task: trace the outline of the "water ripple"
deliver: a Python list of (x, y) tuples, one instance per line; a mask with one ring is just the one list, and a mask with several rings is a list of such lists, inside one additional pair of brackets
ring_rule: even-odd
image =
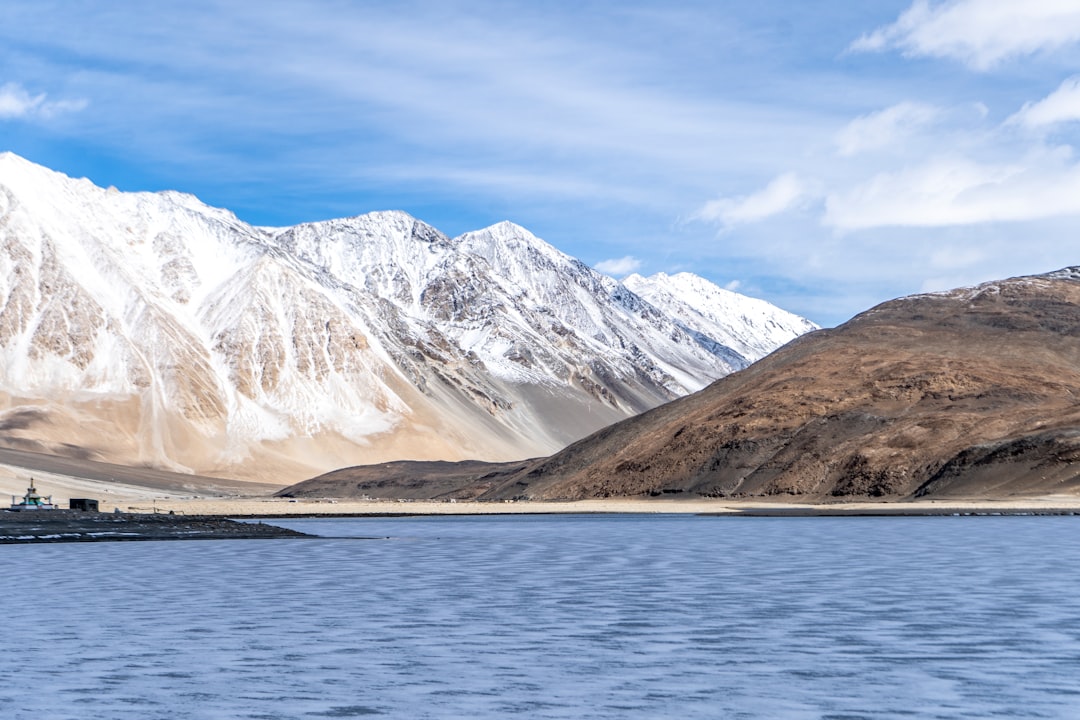
[(728, 518), (601, 516), (544, 517), (315, 519), (282, 523), (326, 536), (324, 540), (0, 546), (6, 652), (0, 654), (0, 705), (10, 720), (243, 718), (254, 720), (307, 717), (634, 719), (655, 718), (1076, 718), (1080, 648), (1080, 518)]

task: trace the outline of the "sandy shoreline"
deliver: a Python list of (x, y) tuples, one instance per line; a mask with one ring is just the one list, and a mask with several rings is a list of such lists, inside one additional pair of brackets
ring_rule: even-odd
[[(1080, 498), (1066, 495), (1000, 500), (952, 500), (832, 503), (824, 504), (766, 501), (742, 501), (702, 499), (673, 500), (611, 499), (557, 502), (455, 502), (378, 500), (362, 501), (322, 499), (295, 500), (267, 497), (186, 497), (120, 496), (115, 494), (101, 497), (100, 512), (167, 514), (228, 518), (404, 516), (455, 516), (569, 514), (681, 514), (777, 517), (812, 516), (1049, 515), (1080, 515)], [(66, 498), (54, 498), (61, 507), (67, 508)]]
[(164, 499), (138, 503), (121, 509), (134, 512), (163, 512), (240, 517), (309, 516), (450, 515), (490, 515), (592, 513), (750, 515), (755, 516), (1012, 514), (1080, 514), (1080, 498), (1068, 495), (1000, 501), (940, 501), (816, 504), (698, 499), (690, 500), (649, 500), (627, 499), (586, 500), (570, 502), (470, 502), (306, 500), (289, 500), (278, 498), (234, 498)]
[[(22, 496), (32, 475), (40, 493), (51, 496), (60, 507), (66, 508), (71, 497), (98, 499), (102, 512), (151, 513), (229, 517), (430, 515), (480, 515), (590, 513), (761, 515), (869, 515), (1036, 514), (1080, 514), (1080, 495), (1064, 494), (996, 500), (957, 499), (898, 502), (800, 503), (793, 500), (765, 500), (634, 498), (597, 499), (568, 502), (462, 502), (374, 500), (292, 499), (271, 497), (286, 484), (250, 483), (160, 473), (151, 477), (145, 470), (109, 468), (105, 474), (76, 476), (70, 467), (39, 465), (31, 469), (0, 462), (0, 507), (6, 507), (8, 496)], [(38, 455), (33, 460), (44, 461), (52, 459)]]

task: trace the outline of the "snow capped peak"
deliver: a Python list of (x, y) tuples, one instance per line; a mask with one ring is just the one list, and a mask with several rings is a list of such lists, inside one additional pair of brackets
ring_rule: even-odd
[(73, 178), (63, 173), (38, 165), (8, 151), (5, 158), (0, 158), (0, 186), (6, 187), (11, 196), (32, 211), (44, 216), (69, 216), (92, 215), (89, 208), (96, 207), (102, 211), (111, 211), (115, 216), (142, 217), (179, 212), (205, 217), (213, 222), (219, 222), (250, 230), (249, 226), (243, 225), (231, 211), (207, 205), (193, 194), (170, 190), (155, 192), (122, 192), (113, 187), (106, 189), (97, 186), (87, 178)]
[(455, 239), (459, 242), (497, 243), (509, 247), (538, 244), (543, 246), (547, 244), (525, 228), (509, 221), (502, 221), (482, 229), (464, 233)]
[(502, 236), (514, 236), (535, 239), (536, 237), (532, 232), (520, 225), (508, 220), (503, 220), (484, 228), (477, 232), (487, 232)]
[(25, 172), (46, 173), (56, 175), (63, 175), (63, 174), (32, 162), (10, 151), (2, 151), (0, 154), (0, 166), (7, 168), (18, 168)]
[(417, 222), (417, 218), (406, 212), (401, 210), (390, 209), (386, 210), (371, 211), (357, 215), (352, 219), (358, 219), (362, 218), (374, 222), (406, 222), (408, 223)]
[(497, 246), (507, 252), (518, 251), (528, 251), (539, 252), (548, 257), (569, 261), (573, 259), (519, 224), (504, 220), (480, 230), (465, 233), (455, 239), (460, 243), (479, 247), (484, 245)]
[(755, 361), (798, 336), (819, 328), (814, 323), (779, 308), (766, 301), (749, 297), (724, 289), (693, 273), (683, 272), (671, 275), (661, 272), (646, 278), (636, 273), (624, 279), (623, 284), (650, 302), (678, 319), (683, 324), (738, 352), (751, 361)]
[(340, 241), (342, 231), (360, 237), (389, 236), (397, 236), (406, 241), (418, 241), (424, 243), (448, 241), (448, 237), (439, 230), (403, 211), (392, 210), (370, 212), (347, 218), (312, 222), (299, 225), (294, 228), (282, 228), (282, 230), (291, 230), (297, 228), (310, 228), (320, 233), (326, 232)]
[(11, 152), (0, 153), (0, 185), (6, 186), (10, 192), (21, 194), (26, 190), (31, 190), (41, 187), (44, 182), (57, 186), (61, 183), (77, 182), (62, 173), (48, 169), (33, 163)]
[(321, 221), (311, 224), (338, 223), (354, 224), (358, 226), (377, 226), (381, 225), (406, 227), (418, 224), (427, 225), (405, 211), (397, 210), (382, 210), (380, 211), (373, 211), (342, 219), (334, 219), (326, 221)]
[(484, 258), (505, 278), (522, 281), (520, 275), (541, 268), (562, 268), (581, 263), (535, 235), (524, 227), (508, 221), (504, 221), (483, 229), (462, 234), (455, 241), (463, 251), (473, 253)]
[[(50, 442), (42, 430), (21, 438), (43, 452), (74, 443), (103, 459), (209, 472), (294, 479), (344, 465), (398, 459), (511, 459), (551, 452), (609, 423), (690, 392), (746, 364), (748, 345), (761, 355), (790, 337), (769, 324), (763, 301), (726, 301), (739, 312), (725, 316), (725, 292), (693, 276), (631, 276), (624, 285), (595, 271), (514, 223), (504, 222), (452, 239), (403, 211), (385, 211), (282, 228), (256, 228), (183, 192), (125, 193), (72, 179), (7, 153), (0, 155), (0, 422), (10, 410), (2, 398), (28, 398), (76, 429)], [(646, 286), (664, 289), (645, 301), (635, 293)]]
[(33, 164), (12, 152), (8, 151), (0, 151), (0, 165), (10, 165), (23, 163), (27, 165), (33, 165)]
[(73, 178), (61, 172), (50, 169), (34, 163), (11, 152), (0, 154), (0, 184), (5, 185), (9, 191), (27, 200), (36, 192), (49, 191), (63, 195), (74, 196), (106, 192), (86, 178)]

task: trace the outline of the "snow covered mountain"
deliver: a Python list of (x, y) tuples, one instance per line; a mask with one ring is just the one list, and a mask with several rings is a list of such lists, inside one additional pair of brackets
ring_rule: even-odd
[(767, 324), (748, 328), (769, 305), (735, 295), (722, 298), (738, 311), (730, 328), (709, 294), (671, 293), (682, 305), (648, 302), (624, 285), (560, 252), (515, 224), (503, 223), (453, 239), (401, 212), (386, 212), (286, 228), (257, 228), (183, 193), (123, 193), (67, 177), (5, 152), (0, 155), (0, 443), (27, 449), (204, 473), (289, 481), (343, 465), (398, 459), (510, 459), (551, 452), (600, 427), (700, 388), (792, 337)]
[(662, 272), (646, 278), (634, 273), (623, 280), (625, 286), (672, 317), (685, 329), (697, 335), (703, 343), (709, 339), (735, 351), (750, 362), (755, 362), (798, 336), (819, 328), (816, 324), (759, 299), (750, 298), (719, 287), (699, 276), (686, 272), (670, 275)]

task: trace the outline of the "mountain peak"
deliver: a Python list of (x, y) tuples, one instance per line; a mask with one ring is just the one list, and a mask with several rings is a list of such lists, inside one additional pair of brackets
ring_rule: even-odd
[(45, 178), (55, 179), (60, 178), (71, 180), (68, 176), (35, 163), (9, 151), (0, 153), (0, 182), (4, 182), (9, 184), (17, 182), (29, 182), (32, 178), (38, 181)]
[(505, 243), (524, 242), (530, 244), (538, 243), (548, 245), (533, 233), (523, 226), (507, 220), (504, 220), (481, 229), (464, 233), (457, 240), (468, 238), (472, 239), (479, 238), (485, 238), (498, 242)]
[(51, 172), (55, 172), (33, 162), (11, 151), (0, 151), (0, 163), (13, 164), (17, 164), (26, 167), (34, 167)]
[(483, 229), (490, 232), (535, 238), (536, 236), (526, 228), (518, 224), (508, 220), (504, 220), (496, 223)]
[(365, 212), (353, 217), (352, 220), (360, 220), (391, 223), (396, 222), (404, 222), (409, 223), (418, 222), (417, 218), (405, 211), (397, 209)]
[(0, 290), (0, 424), (20, 412), (2, 398), (23, 397), (43, 407), (32, 427), (11, 422), (5, 439), (44, 452), (62, 452), (68, 443), (99, 459), (259, 478), (282, 472), (293, 478), (350, 464), (399, 459), (514, 459), (553, 451), (601, 427), (687, 393), (746, 364), (740, 356), (685, 320), (656, 309), (513, 222), (501, 222), (450, 241), (444, 233), (398, 209), (282, 228), (255, 228), (182, 192), (128, 193), (76, 181), (8, 153), (0, 157), (0, 178), (17, 202), (0, 197)]

